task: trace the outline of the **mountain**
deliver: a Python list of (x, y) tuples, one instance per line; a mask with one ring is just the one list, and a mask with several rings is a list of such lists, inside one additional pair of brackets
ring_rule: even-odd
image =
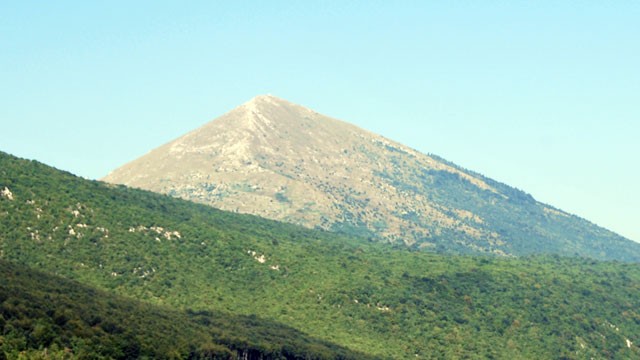
[(399, 243), (440, 252), (522, 255), (543, 253), (640, 262), (640, 245), (580, 218), (539, 202), (526, 193), (455, 165), (433, 155), (426, 155), (378, 135), (273, 96), (259, 96), (195, 130), (115, 170), (105, 177), (105, 181), (159, 192), (224, 209), (291, 223), (366, 237), (383, 242)]
[[(158, 351), (178, 343), (179, 355), (185, 349), (258, 349), (265, 359), (286, 358), (328, 358), (372, 357), (389, 359), (426, 358), (512, 359), (581, 358), (640, 359), (640, 297), (640, 265), (553, 256), (524, 257), (456, 256), (411, 251), (344, 235), (224, 211), (155, 193), (82, 179), (39, 163), (0, 153), (0, 296), (0, 348), (43, 350), (52, 342), (63, 348), (67, 339), (78, 346), (95, 346), (116, 351), (150, 351), (167, 336), (171, 338)], [(87, 312), (99, 314), (106, 308), (107, 315), (92, 319)], [(59, 307), (65, 307), (66, 324), (58, 315)], [(164, 328), (154, 340), (154, 329)]]

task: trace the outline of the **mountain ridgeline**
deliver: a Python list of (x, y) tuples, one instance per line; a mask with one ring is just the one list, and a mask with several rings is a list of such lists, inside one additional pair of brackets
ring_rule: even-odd
[(526, 193), (457, 166), (433, 155), (426, 155), (378, 135), (273, 96), (259, 96), (197, 129), (115, 170), (105, 177), (105, 181), (163, 193), (223, 209), (316, 228), (439, 252), (509, 255), (523, 255), (545, 253), (608, 260), (640, 261), (640, 245), (578, 217), (537, 201)]
[(506, 257), (447, 256), (382, 244), (344, 235), (228, 212), (155, 193), (82, 179), (42, 164), (0, 153), (0, 328), (0, 358), (23, 354), (34, 357), (62, 353), (67, 358), (125, 358), (130, 357), (185, 358), (234, 358), (239, 354), (253, 354), (246, 358), (279, 359), (367, 358), (402, 359), (454, 358), (485, 359), (555, 358), (562, 359), (640, 359), (640, 297), (640, 269), (637, 264), (551, 256), (510, 258)]

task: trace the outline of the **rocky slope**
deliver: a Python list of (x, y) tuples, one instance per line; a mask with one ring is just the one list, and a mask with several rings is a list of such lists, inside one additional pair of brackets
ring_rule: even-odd
[(442, 251), (518, 255), (543, 252), (584, 256), (602, 259), (640, 259), (639, 245), (581, 219), (536, 201), (528, 194), (457, 166), (433, 155), (426, 155), (378, 135), (273, 96), (259, 96), (195, 130), (110, 173), (103, 180), (172, 195), (224, 209), (302, 225), (355, 234), (377, 240)]

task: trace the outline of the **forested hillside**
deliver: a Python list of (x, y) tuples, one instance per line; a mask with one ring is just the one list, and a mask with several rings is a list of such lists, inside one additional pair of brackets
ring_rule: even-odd
[(319, 341), (288, 327), (252, 316), (235, 316), (214, 311), (179, 311), (117, 296), (76, 282), (34, 271), (26, 267), (0, 260), (0, 330), (0, 358), (14, 359), (23, 356), (38, 358), (62, 358), (66, 357), (128, 359), (141, 357), (158, 358), (224, 359), (247, 356), (252, 359), (272, 359), (277, 358), (300, 359), (358, 359), (367, 358), (366, 354), (359, 354), (325, 342)]
[[(174, 311), (174, 315), (200, 319), (199, 314), (223, 314), (284, 324), (317, 339), (382, 358), (498, 358), (639, 359), (640, 325), (640, 269), (637, 264), (554, 257), (505, 258), (450, 256), (408, 251), (362, 240), (270, 221), (247, 215), (234, 214), (148, 192), (84, 180), (39, 163), (0, 154), (0, 258), (80, 282), (120, 296), (132, 297)], [(344, 351), (326, 343), (320, 351)], [(153, 317), (157, 308), (151, 306), (142, 318)], [(253, 339), (239, 330), (229, 330), (240, 338)], [(230, 348), (226, 342), (212, 341), (217, 346)], [(4, 317), (3, 335), (11, 322)], [(141, 328), (133, 326), (122, 331), (137, 332)], [(26, 314), (36, 322), (40, 314)], [(128, 316), (137, 317), (137, 311), (127, 311)], [(269, 348), (262, 341), (255, 348)], [(21, 291), (30, 292), (28, 281)], [(216, 328), (226, 331), (223, 321)], [(34, 342), (46, 346), (46, 340)]]

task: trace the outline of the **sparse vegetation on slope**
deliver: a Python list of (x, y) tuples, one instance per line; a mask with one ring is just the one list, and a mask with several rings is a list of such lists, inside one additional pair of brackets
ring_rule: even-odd
[(148, 192), (83, 180), (40, 164), (2, 155), (0, 159), (0, 190), (7, 187), (13, 198), (0, 198), (0, 257), (116, 293), (181, 310), (210, 311), (256, 317), (288, 325), (315, 338), (376, 356), (388, 358), (567, 358), (639, 358), (640, 302), (640, 270), (637, 264), (612, 263), (554, 257), (538, 257), (517, 259), (451, 256), (401, 250), (367, 241), (226, 212)]
[(337, 232), (439, 253), (512, 255), (551, 254), (586, 257), (603, 260), (640, 261), (640, 245), (577, 217), (538, 202), (529, 194), (460, 167), (436, 156), (423, 154), (380, 136), (273, 96), (259, 96), (209, 123), (115, 170), (105, 177), (106, 181), (159, 192), (224, 209)]

